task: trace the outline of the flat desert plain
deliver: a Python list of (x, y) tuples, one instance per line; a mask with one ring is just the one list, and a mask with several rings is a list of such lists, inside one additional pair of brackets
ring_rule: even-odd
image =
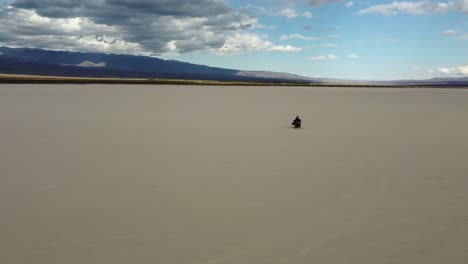
[[(286, 264), (297, 263), (312, 264), (433, 264), (468, 264), (468, 90), (432, 89), (357, 89), (340, 88), (90, 85), (0, 85), (0, 264), (129, 264), (229, 264)], [(303, 119), (303, 129), (292, 129), (290, 123), (297, 114)]]

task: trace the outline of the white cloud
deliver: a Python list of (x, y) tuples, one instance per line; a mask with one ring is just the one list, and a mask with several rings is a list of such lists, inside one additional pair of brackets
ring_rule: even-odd
[(312, 13), (308, 12), (310, 11), (305, 11), (303, 14), (303, 16), (309, 19), (312, 18)]
[(237, 33), (227, 37), (224, 45), (220, 48), (213, 51), (220, 55), (230, 55), (239, 53), (261, 51), (266, 51), (289, 52), (297, 52), (302, 51), (302, 48), (295, 47), (290, 45), (276, 45), (266, 39), (267, 37), (252, 33), (247, 33), (241, 34), (242, 33)]
[(297, 17), (298, 15), (296, 11), (290, 8), (286, 8), (282, 10), (277, 14), (280, 16), (287, 17), (285, 18), (291, 19)]
[(177, 42), (176, 40), (172, 40), (168, 42), (167, 42), (164, 48), (165, 52), (163, 53), (161, 53), (160, 57), (164, 58), (173, 57), (181, 56), (179, 48), (177, 46)]
[(295, 47), (290, 45), (274, 45), (267, 49), (269, 51), (289, 52), (297, 52), (302, 51), (302, 48)]
[(106, 62), (96, 63), (89, 61), (84, 61), (79, 64), (75, 66), (84, 67), (104, 67), (108, 64)]
[(382, 4), (371, 6), (365, 9), (361, 10), (356, 13), (358, 15), (370, 14), (395, 15), (402, 13), (417, 15), (421, 15), (435, 13), (441, 13), (449, 11), (459, 6), (458, 1), (464, 5), (465, 0), (461, 0), (445, 2), (434, 2), (431, 0), (425, 0), (417, 2), (395, 1), (389, 4)]
[(171, 40), (173, 41), (168, 41), (170, 42), (166, 43), (166, 49), (170, 52), (175, 52), (177, 49), (177, 45), (175, 40)]
[(290, 35), (282, 35), (280, 38), (280, 40), (285, 41), (291, 39), (298, 39), (308, 41), (313, 41), (320, 40), (323, 38), (317, 37), (311, 37), (305, 36), (298, 34), (292, 34)]
[(452, 36), (457, 35), (457, 31), (452, 29), (450, 29), (443, 31), (442, 34), (448, 36)]
[(348, 6), (348, 8), (353, 6), (354, 4), (355, 3), (351, 1), (349, 3), (348, 1), (345, 5), (347, 8)]
[(434, 72), (449, 76), (459, 76), (457, 77), (464, 76), (468, 76), (468, 65), (464, 65), (466, 66), (460, 66), (449, 68), (438, 68), (435, 70), (430, 70), (427, 72), (432, 73), (430, 72), (434, 73)]
[(268, 16), (277, 17), (285, 17), (289, 19), (292, 19), (297, 17), (302, 16), (308, 19), (312, 18), (313, 17), (312, 13), (308, 11), (303, 11), (305, 12), (301, 15), (295, 10), (291, 8), (285, 8), (279, 11), (275, 11), (268, 9), (264, 7), (248, 4), (248, 5), (242, 8), (242, 9), (246, 11), (249, 10), (255, 13)]
[(346, 56), (348, 57), (346, 58), (353, 59), (357, 59), (360, 57), (356, 54), (350, 54)]
[(339, 47), (335, 44), (329, 43), (327, 44), (323, 44), (319, 45), (322, 47), (335, 48)]
[(312, 57), (306, 58), (309, 60), (334, 60), (339, 59), (339, 57), (333, 54), (327, 54), (329, 55), (324, 55)]

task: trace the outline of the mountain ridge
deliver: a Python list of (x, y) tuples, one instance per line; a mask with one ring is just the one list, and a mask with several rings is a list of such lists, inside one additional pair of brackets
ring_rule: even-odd
[(226, 81), (269, 82), (276, 83), (280, 82), (295, 83), (365, 85), (391, 85), (414, 86), (420, 85), (435, 86), (447, 86), (468, 87), (468, 77), (454, 78), (436, 78), (420, 80), (373, 81), (306, 77), (295, 74), (270, 71), (254, 71), (222, 68), (190, 63), (174, 60), (166, 60), (153, 57), (119, 54), (89, 53), (66, 51), (58, 51), (30, 48), (12, 48), (0, 46), (0, 73), (8, 74), (75, 77), (120, 78), (156, 78), (190, 80), (205, 80)]
[[(283, 81), (288, 79), (274, 74), (270, 76), (260, 76), (240, 70), (206, 66), (173, 60), (166, 60), (152, 57), (128, 55), (117, 54), (87, 53), (64, 51), (53, 51), (40, 49), (24, 48), (16, 48), (0, 47), (0, 72), (10, 74), (52, 75), (63, 76), (86, 77), (143, 78), (165, 78), (194, 79), (196, 80), (207, 79), (233, 81)], [(293, 82), (304, 81), (312, 81), (306, 77), (297, 76), (288, 80)]]

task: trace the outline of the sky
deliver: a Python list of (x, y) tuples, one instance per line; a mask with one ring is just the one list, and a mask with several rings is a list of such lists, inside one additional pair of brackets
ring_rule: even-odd
[(359, 1), (335, 0), (161, 0), (0, 0), (0, 46), (40, 48), (54, 50), (142, 55), (232, 69), (278, 71), (313, 77), (349, 79), (383, 80), (398, 79), (422, 79), (438, 77), (468, 77), (468, 0), (417, 0), (413, 1), (375, 0)]

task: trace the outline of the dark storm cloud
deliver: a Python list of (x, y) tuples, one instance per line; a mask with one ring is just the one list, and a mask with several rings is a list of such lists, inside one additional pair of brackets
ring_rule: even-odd
[(221, 48), (229, 35), (255, 26), (257, 21), (254, 17), (232, 11), (222, 0), (17, 0), (8, 8), (0, 9), (0, 45), (25, 46), (45, 48), (100, 51), (126, 53), (141, 53), (160, 54), (166, 52), (178, 52), (182, 53), (198, 50), (215, 50)]
[(40, 15), (48, 17), (58, 17), (62, 18), (73, 17), (97, 17), (124, 16), (131, 16), (137, 14), (142, 15), (146, 14), (168, 16), (183, 16), (196, 17), (216, 15), (222, 13), (228, 13), (230, 10), (223, 1), (217, 0), (41, 0), (18, 0), (12, 5), (18, 8), (29, 9), (35, 9)]

